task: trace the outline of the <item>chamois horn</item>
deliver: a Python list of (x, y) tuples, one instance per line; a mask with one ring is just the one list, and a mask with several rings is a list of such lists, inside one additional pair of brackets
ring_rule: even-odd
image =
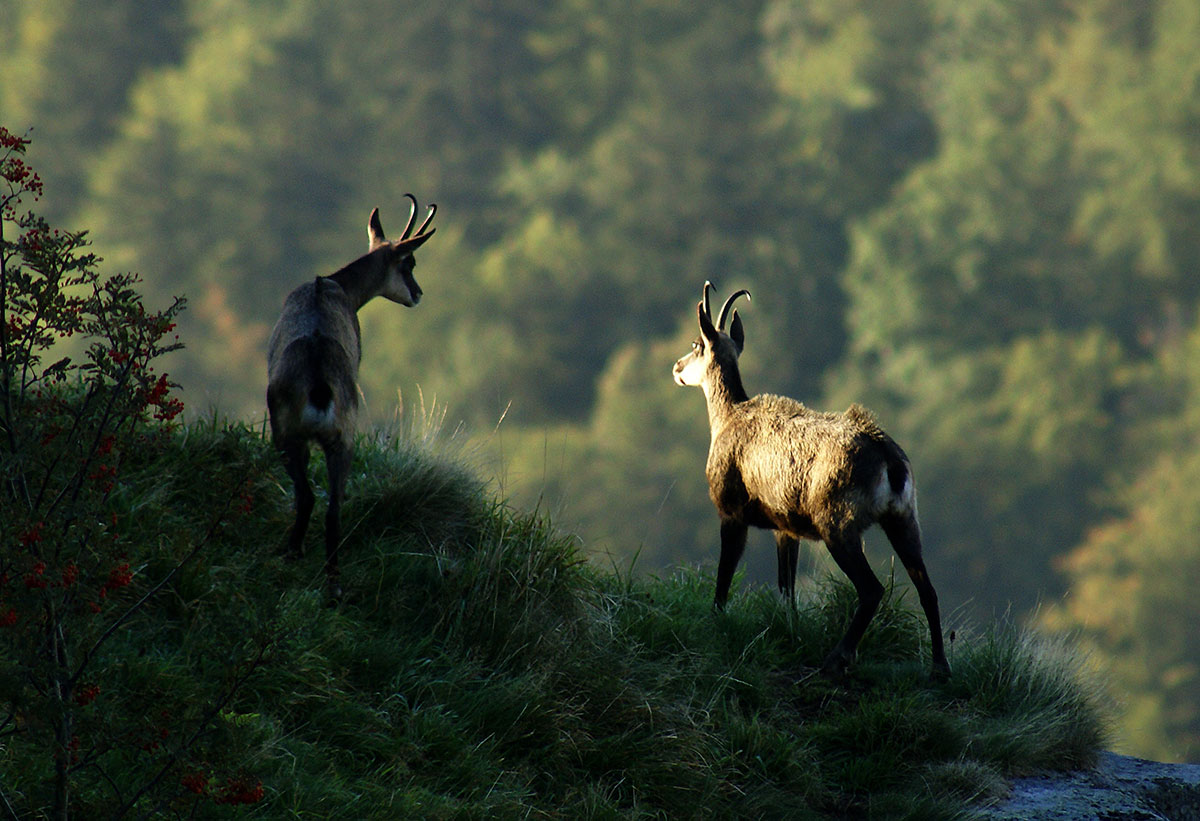
[(410, 237), (415, 220), (418, 204), (415, 196), (408, 192), (404, 196), (411, 200), (410, 212), (407, 223), (401, 237), (402, 240)]
[(428, 213), (425, 219), (415, 233), (418, 236), (423, 234), (435, 215), (437, 208), (436, 204), (430, 203)]
[(718, 320), (715, 326), (717, 329), (723, 331), (730, 308), (733, 302), (739, 297), (744, 295), (747, 299), (751, 298), (750, 292), (746, 289), (740, 289), (729, 296), (721, 309)]

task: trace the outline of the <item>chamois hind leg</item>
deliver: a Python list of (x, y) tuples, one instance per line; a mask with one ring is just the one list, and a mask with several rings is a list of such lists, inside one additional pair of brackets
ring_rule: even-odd
[(919, 524), (915, 516), (910, 514), (906, 516), (893, 515), (882, 518), (879, 522), (917, 590), (930, 629), (933, 670), (934, 678), (941, 679), (949, 677), (950, 669), (945, 656), (937, 595), (927, 573), (922, 556), (922, 544)]
[(329, 499), (325, 525), (326, 563), (325, 568), (330, 598), (336, 601), (341, 598), (340, 573), (338, 565), (338, 553), (341, 538), (340, 527), (340, 510), (352, 461), (352, 449), (339, 439), (323, 445), (326, 457), (326, 462), (329, 481)]
[(723, 610), (726, 604), (733, 575), (744, 552), (747, 536), (747, 525), (732, 519), (723, 519), (720, 526), (721, 540), (721, 550), (717, 576), (714, 605), (718, 610)]
[(861, 533), (854, 532), (834, 534), (827, 537), (825, 543), (834, 560), (854, 585), (858, 595), (858, 605), (845, 634), (822, 663), (822, 670), (827, 673), (840, 674), (854, 660), (859, 642), (882, 600), (884, 589), (874, 574), (863, 552)]
[(286, 551), (290, 557), (299, 557), (303, 555), (303, 545), (314, 504), (314, 495), (308, 480), (307, 469), (310, 453), (309, 444), (303, 440), (295, 439), (282, 442), (279, 448), (286, 471), (293, 482), (295, 501), (295, 518), (286, 538)]
[(777, 549), (777, 585), (780, 592), (794, 608), (795, 602), (795, 583), (798, 560), (799, 542), (794, 536), (780, 531), (775, 531), (775, 537)]

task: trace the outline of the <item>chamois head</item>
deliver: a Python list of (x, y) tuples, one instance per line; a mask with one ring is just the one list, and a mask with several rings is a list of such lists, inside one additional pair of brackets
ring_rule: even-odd
[(721, 309), (714, 325), (710, 305), (711, 282), (705, 281), (702, 301), (696, 306), (701, 334), (692, 344), (692, 351), (677, 361), (673, 369), (674, 381), (681, 386), (703, 386), (710, 368), (735, 365), (744, 345), (744, 330), (738, 313), (734, 309), (728, 332), (724, 326), (732, 305), (737, 298), (743, 295), (750, 299), (750, 292), (745, 289), (738, 290), (728, 297)]
[(386, 268), (385, 280), (379, 294), (392, 301), (408, 307), (416, 306), (423, 293), (413, 275), (415, 264), (413, 253), (435, 232), (434, 228), (427, 229), (436, 212), (436, 205), (431, 204), (424, 221), (414, 233), (413, 228), (418, 207), (416, 199), (412, 194), (405, 194), (412, 202), (409, 218), (401, 238), (394, 242), (387, 240), (382, 228), (377, 209), (372, 210), (368, 224), (369, 255), (378, 254), (383, 257)]

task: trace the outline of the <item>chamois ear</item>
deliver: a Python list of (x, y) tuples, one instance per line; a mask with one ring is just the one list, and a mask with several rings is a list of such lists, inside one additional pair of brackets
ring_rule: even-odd
[(700, 302), (697, 306), (697, 311), (700, 329), (703, 336), (710, 344), (715, 343), (718, 337), (718, 333), (711, 320), (707, 312), (704, 302)]
[(386, 240), (378, 214), (378, 208), (374, 208), (371, 213), (369, 218), (367, 230), (369, 243), (369, 247), (374, 248)]
[(738, 312), (734, 309), (732, 316), (729, 333), (732, 340), (735, 343), (739, 356), (742, 351), (744, 346), (744, 329)]

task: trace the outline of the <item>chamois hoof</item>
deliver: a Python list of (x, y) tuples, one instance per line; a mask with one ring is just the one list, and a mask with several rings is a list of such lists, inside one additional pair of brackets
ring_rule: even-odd
[(289, 534), (279, 546), (276, 551), (277, 555), (282, 556), (287, 562), (293, 562), (302, 558), (304, 554), (303, 543), (296, 540)]
[(325, 592), (325, 606), (329, 608), (335, 608), (340, 605), (343, 597), (343, 592), (340, 583), (335, 581), (331, 581), (326, 585)]
[(823, 676), (822, 668), (801, 666), (795, 671), (790, 671), (780, 674), (783, 680), (793, 686), (799, 686), (808, 682), (818, 676)]
[(848, 656), (842, 651), (836, 649), (829, 654), (823, 662), (820, 668), (821, 675), (828, 679), (835, 680), (841, 680), (845, 678), (848, 672), (849, 667), (853, 660), (853, 656)]

